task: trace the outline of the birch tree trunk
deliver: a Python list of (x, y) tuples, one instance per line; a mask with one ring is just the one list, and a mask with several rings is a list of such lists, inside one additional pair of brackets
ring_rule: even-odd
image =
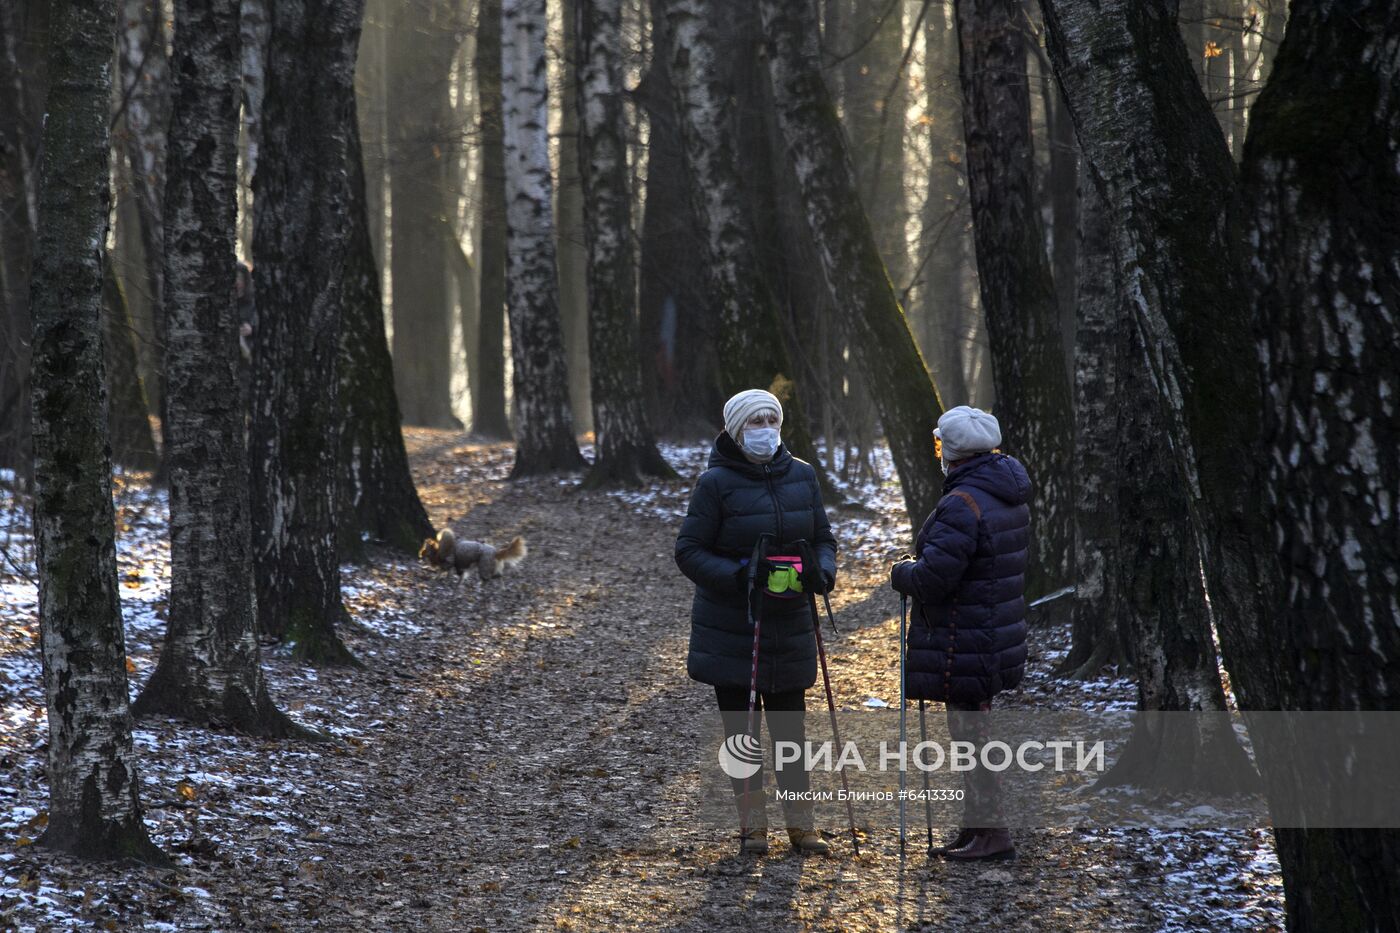
[(953, 404), (969, 404), (964, 347), (967, 311), (962, 289), (966, 272), (964, 235), (969, 222), (962, 148), (961, 92), (957, 78), (957, 34), (950, 3), (937, 0), (927, 13), (924, 24), (926, 109), (929, 120), (929, 188), (922, 219), (921, 244), (923, 270), (921, 296), (920, 344), (942, 398)]
[(851, 4), (841, 44), (854, 46), (841, 66), (843, 113), (859, 195), (884, 262), (897, 293), (908, 285), (908, 272), (904, 172), (906, 110), (908, 103), (908, 76), (904, 70), (905, 35), (903, 31), (904, 2), (860, 2)]
[(396, 389), (405, 423), (436, 428), (461, 428), (451, 409), (451, 306), (448, 293), (447, 247), (441, 218), (453, 140), (450, 118), (451, 67), (464, 35), (457, 0), (419, 0), (396, 5), (388, 57), (391, 232), (390, 266)]
[(916, 524), (933, 511), (941, 490), (941, 477), (931, 453), (931, 433), (943, 409), (885, 269), (859, 197), (853, 168), (832, 100), (821, 77), (814, 7), (802, 0), (764, 0), (760, 7), (770, 48), (769, 69), (777, 116), (800, 187), (808, 222), (835, 306), (846, 311), (839, 315), (846, 340), (853, 350), (880, 415), (895, 462), (910, 518)]
[(298, 730), (272, 703), (261, 669), (256, 633), (244, 420), (237, 383), (238, 321), (234, 299), (239, 91), (239, 3), (235, 0), (204, 3), (176, 0), (171, 120), (164, 197), (167, 237), (164, 275), (167, 329), (165, 366), (169, 389), (167, 426), (172, 576), (167, 629), (158, 664), (134, 705), (135, 715), (166, 714), (198, 723), (260, 735), (284, 736)]
[(502, 84), (507, 242), (507, 301), (510, 319), (514, 393), (518, 420), (515, 426), (516, 457), (511, 476), (579, 468), (586, 464), (578, 450), (568, 398), (568, 379), (560, 320), (547, 124), (546, 13), (545, 0), (502, 0)]
[(415, 555), (423, 539), (433, 535), (433, 528), (414, 485), (403, 440), (391, 357), (385, 331), (378, 270), (371, 237), (358, 126), (352, 114), (347, 132), (347, 170), (349, 185), (349, 237), (344, 262), (341, 332), (338, 380), (343, 423), (341, 428), (337, 527), (342, 558), (364, 557), (363, 534), (400, 551)]
[[(1395, 88), (1399, 25), (1392, 4), (1297, 1), (1245, 147), (1243, 210), (1238, 211), (1231, 158), (1182, 46), (1170, 3), (1044, 0), (1057, 70), (1065, 83), (1082, 143), (1115, 209), (1139, 325), (1155, 351), (1150, 369), (1185, 483), (1203, 499), (1192, 511), (1231, 681), (1244, 709), (1394, 709), (1397, 654), (1396, 545), (1387, 525), (1398, 477), (1389, 374), (1396, 370), (1396, 152), (1400, 145)], [(1390, 928), (1400, 908), (1400, 883), (1392, 870), (1400, 840), (1395, 830), (1280, 830), (1276, 834), (1292, 930)], [(1286, 750), (1255, 741), (1268, 783), (1288, 783)]]
[(110, 101), (116, 5), (110, 2), (56, 6), (49, 33), (51, 78), (40, 166), (37, 237), (30, 287), (32, 326), (32, 423), (36, 486), (34, 508), (44, 686), (48, 716), (49, 824), (41, 842), (53, 848), (84, 856), (165, 861), (147, 835), (138, 798), (140, 780), (132, 748), (123, 626), (118, 596), (101, 328), (104, 244), (109, 212)]
[[(119, 148), (130, 170), (126, 173), (133, 210), (118, 213), (119, 239), (133, 239), (140, 250), (133, 250), (141, 264), (122, 270), (132, 312), (147, 348), (142, 360), (147, 387), (164, 424), (166, 379), (163, 367), (163, 346), (165, 334), (163, 295), (163, 193), (170, 108), (170, 72), (166, 52), (166, 31), (162, 5), (148, 0), (123, 0), (118, 35), (118, 57), (120, 80), (117, 101)], [(135, 230), (124, 229), (128, 221), (134, 222)]]
[[(1394, 3), (1294, 0), (1284, 41), (1252, 115), (1243, 170), (1245, 241), (1255, 248), (1245, 268), (1263, 361), (1265, 469), (1269, 523), (1258, 547), (1279, 554), (1289, 586), (1275, 594), (1267, 650), (1284, 653), (1292, 703), (1305, 709), (1400, 709), (1400, 540), (1396, 498), (1400, 485), (1400, 419), (1395, 408), (1400, 379), (1400, 13)], [(1386, 929), (1400, 918), (1400, 830), (1278, 830), (1276, 840), (1287, 889), (1290, 930)]]
[(597, 431), (593, 421), (589, 356), (591, 351), (588, 254), (586, 244), (584, 191), (581, 175), (579, 135), (581, 131), (578, 73), (581, 66), (578, 47), (577, 22), (580, 0), (561, 0), (558, 5), (561, 27), (561, 54), (557, 72), (559, 129), (558, 160), (555, 191), (557, 255), (561, 321), (569, 380), (569, 394), (575, 427), (578, 432)]
[(1120, 470), (1115, 447), (1120, 406), (1117, 397), (1117, 347), (1124, 322), (1120, 321), (1121, 298), (1115, 272), (1111, 235), (1112, 219), (1085, 166), (1081, 166), (1077, 290), (1075, 303), (1078, 310), (1075, 347), (1074, 511), (1076, 587), (1071, 610), (1071, 646), (1059, 670), (1064, 675), (1082, 679), (1094, 679), (1106, 667), (1127, 661), (1120, 621), (1119, 586), (1123, 563), (1120, 557), (1118, 493)]
[[(730, 106), (741, 94), (734, 85), (740, 37), (733, 36), (733, 25), (747, 12), (743, 7), (716, 5), (707, 0), (667, 0), (658, 4), (665, 17), (666, 59), (675, 100), (686, 173), (705, 244), (706, 267), (715, 317), (719, 390), (722, 398), (752, 386), (771, 389), (785, 407), (784, 442), (795, 455), (819, 466), (801, 398), (796, 390), (793, 364), (783, 335), (789, 327), (759, 260), (761, 249), (752, 209), (757, 199), (749, 193), (748, 177), (741, 169), (744, 140)], [(818, 468), (819, 483), (830, 502), (837, 495), (824, 471)]]
[(481, 142), (481, 248), (478, 260), (479, 314), (477, 391), (473, 391), (472, 433), (488, 439), (506, 438), (512, 435), (506, 413), (505, 375), (506, 235), (506, 210), (501, 71), (502, 67), (502, 31), (501, 0), (479, 0), (475, 66)]
[(134, 327), (126, 294), (114, 271), (112, 257), (108, 254), (104, 263), (103, 312), (103, 338), (108, 396), (108, 426), (113, 462), (127, 468), (137, 470), (156, 470), (160, 461), (153, 437), (148, 403), (139, 365)]
[(686, 437), (709, 429), (724, 400), (720, 394), (715, 342), (704, 337), (713, 332), (711, 321), (714, 309), (707, 292), (708, 263), (695, 261), (707, 250), (685, 162), (676, 99), (666, 61), (670, 44), (663, 0), (650, 0), (652, 57), (643, 80), (635, 95), (647, 115), (645, 208), (642, 221), (639, 294), (644, 388), (654, 423), (662, 432)]
[(254, 360), (254, 408), (250, 444), (255, 565), (259, 625), (265, 636), (294, 642), (296, 656), (313, 662), (342, 663), (354, 661), (334, 628), (343, 617), (336, 526), (340, 416), (337, 368), (346, 255), (351, 233), (347, 135), (354, 117), (353, 70), (363, 0), (282, 0), (270, 9), (271, 33), (255, 206), (254, 267), (261, 330)]
[(29, 281), (37, 211), (37, 172), (35, 166), (42, 130), (42, 91), (46, 81), (46, 49), (38, 37), (47, 35), (48, 4), (37, 0), (0, 4), (0, 215), (9, 220), (0, 225), (0, 468), (12, 469), (23, 479), (31, 477), (33, 461), (30, 433), (30, 354)]
[(582, 191), (587, 258), (589, 358), (597, 364), (591, 368), (593, 419), (596, 433), (595, 460), (586, 485), (639, 484), (643, 475), (670, 477), (676, 476), (659, 453), (643, 401), (636, 307), (636, 287), (622, 83), (621, 0), (576, 0), (578, 161)]
[(1003, 430), (1004, 447), (1025, 461), (1033, 482), (1033, 539), (1026, 587), (1030, 593), (1044, 593), (1070, 581), (1072, 540), (1071, 462), (1073, 418), (1057, 300), (1035, 196), (1025, 41), (1020, 0), (958, 0), (956, 5), (960, 42), (960, 73), (964, 96), (963, 115), (980, 287), (990, 341), (997, 414)]
[(269, 17), (266, 0), (242, 0), (240, 8), (240, 41), (242, 113), (245, 152), (240, 197), (245, 198), (240, 219), (239, 241), (244, 256), (252, 256), (254, 212), (252, 208), (251, 185), (256, 173), (262, 137), (262, 115), (267, 86), (267, 62), (269, 43)]

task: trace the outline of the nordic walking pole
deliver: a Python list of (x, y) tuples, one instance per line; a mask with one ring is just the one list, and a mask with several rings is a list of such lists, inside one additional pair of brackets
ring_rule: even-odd
[(901, 594), (901, 618), (899, 636), (900, 709), (899, 714), (901, 765), (899, 779), (899, 845), (902, 858), (906, 847), (906, 791), (907, 769), (904, 757), (907, 738), (906, 717), (906, 637), (908, 596)]
[[(921, 768), (922, 774), (924, 797), (924, 805), (926, 820), (928, 850), (933, 850), (932, 821), (930, 790), (929, 786), (930, 782), (928, 770)], [(927, 742), (926, 719), (926, 702), (922, 697), (919, 701), (920, 734), (921, 744)]]
[[(815, 593), (808, 591), (807, 595), (814, 626), (814, 630), (830, 717), (834, 743), (839, 753), (843, 747), (841, 743), (834, 699), (815, 597)], [(848, 817), (848, 822), (855, 854), (859, 856), (859, 840), (854, 821), (853, 807), (846, 774), (844, 769), (838, 769), (841, 777)], [(799, 541), (798, 547), (804, 566), (816, 566), (816, 551), (805, 541)], [(829, 613), (829, 598), (826, 605)]]
[[(756, 726), (757, 683), (762, 611), (762, 598), (758, 598), (758, 610), (754, 609), (757, 568), (765, 553), (765, 541), (770, 536), (765, 533), (760, 535), (754, 546), (747, 570), (748, 589), (746, 599), (750, 622), (754, 631), (752, 651), (751, 676), (747, 717), (747, 734), (761, 755), (762, 751), (758, 741)], [(749, 832), (750, 776), (746, 774), (743, 780), (740, 844), (742, 849)]]

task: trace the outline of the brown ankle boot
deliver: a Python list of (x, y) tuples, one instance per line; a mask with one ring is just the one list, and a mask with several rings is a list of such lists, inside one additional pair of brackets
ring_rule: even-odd
[(944, 853), (947, 859), (957, 861), (1000, 860), (1011, 860), (1017, 856), (1009, 831), (1004, 829), (979, 830), (970, 842), (961, 847), (952, 849)]
[(928, 852), (929, 857), (937, 857), (946, 856), (949, 851), (962, 848), (972, 842), (976, 833), (974, 829), (960, 828), (954, 839), (943, 844), (929, 847)]
[(758, 855), (766, 854), (769, 848), (765, 808), (759, 807), (750, 810), (748, 817), (741, 829), (740, 835), (741, 845), (741, 852), (745, 854)]
[(787, 831), (791, 845), (794, 851), (812, 854), (825, 854), (829, 852), (829, 845), (817, 830), (788, 826)]

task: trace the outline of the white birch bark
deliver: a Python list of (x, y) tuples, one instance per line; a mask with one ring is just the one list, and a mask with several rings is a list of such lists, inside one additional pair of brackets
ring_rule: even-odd
[(105, 412), (106, 394), (101, 332), (104, 244), (108, 225), (109, 191), (111, 60), (117, 6), (110, 2), (58, 7), (51, 25), (54, 54), (41, 161), (37, 237), (30, 293), (33, 332), (32, 415), (36, 483), (34, 511), (40, 582), (39, 600), (44, 682), (49, 725), (48, 757), (50, 792), (49, 824), (43, 842), (55, 848), (84, 855), (162, 860), (143, 827), (138, 795), (140, 780), (132, 748), (124, 640), (117, 585), (110, 459)]
[(517, 422), (514, 476), (584, 466), (574, 434), (560, 316), (548, 139), (548, 86), (545, 54), (547, 29), (545, 0), (504, 0), (502, 7), (502, 84), (507, 243), (507, 294)]
[(587, 259), (589, 356), (596, 364), (591, 368), (593, 420), (597, 437), (595, 464), (589, 478), (590, 484), (639, 483), (643, 474), (674, 475), (658, 452), (643, 402), (637, 328), (635, 267), (627, 166), (627, 140), (623, 106), (621, 27), (621, 0), (576, 0), (578, 16), (576, 56), (578, 61), (577, 106), (579, 117), (578, 163), (583, 194), (584, 236)]
[(244, 416), (236, 369), (239, 356), (234, 290), (239, 76), (238, 0), (198, 3), (176, 0), (172, 107), (165, 201), (168, 232), (165, 261), (166, 369), (170, 394), (167, 404), (172, 578), (167, 631), (157, 666), (135, 704), (135, 714), (161, 713), (249, 733), (279, 735), (293, 731), (290, 723), (272, 704), (261, 669), (256, 633)]

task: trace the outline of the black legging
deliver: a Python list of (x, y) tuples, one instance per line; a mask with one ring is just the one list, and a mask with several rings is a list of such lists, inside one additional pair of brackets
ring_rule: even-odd
[[(740, 687), (716, 687), (715, 692), (723, 721), (726, 737), (748, 733), (748, 689)], [(805, 741), (805, 716), (784, 715), (775, 717), (760, 717), (757, 723), (759, 743), (762, 747), (762, 719), (767, 718), (772, 742), (794, 742), (801, 746)], [(805, 690), (795, 690), (775, 693), (759, 692), (757, 709), (773, 713), (805, 712)], [(776, 771), (777, 786), (784, 792), (806, 794), (810, 787), (809, 773), (798, 761)], [(748, 780), (752, 808), (761, 806), (766, 766)], [(745, 783), (743, 779), (730, 778), (736, 801), (742, 797)]]

